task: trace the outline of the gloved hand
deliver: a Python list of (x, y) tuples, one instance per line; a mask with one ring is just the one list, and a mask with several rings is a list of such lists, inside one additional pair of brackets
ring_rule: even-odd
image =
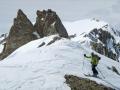
[(86, 57), (86, 54), (84, 54), (84, 57)]

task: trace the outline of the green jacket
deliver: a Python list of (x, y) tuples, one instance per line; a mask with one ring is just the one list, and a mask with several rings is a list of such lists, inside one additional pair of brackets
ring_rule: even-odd
[(86, 56), (86, 58), (91, 58), (91, 64), (96, 65), (97, 65), (99, 61), (97, 57), (98, 56)]

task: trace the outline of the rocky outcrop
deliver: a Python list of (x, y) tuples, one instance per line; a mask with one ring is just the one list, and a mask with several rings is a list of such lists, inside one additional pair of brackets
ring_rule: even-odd
[(4, 44), (6, 42), (7, 38), (7, 33), (3, 34), (0, 36), (0, 44)]
[(71, 89), (72, 90), (116, 90), (109, 87), (107, 87), (101, 84), (98, 84), (94, 81), (88, 79), (82, 78), (76, 76), (70, 75), (65, 75), (66, 82), (69, 86)]
[(54, 39), (47, 43), (49, 44), (46, 45), (51, 45), (51, 44), (56, 42), (57, 41), (61, 39), (61, 37), (57, 36), (53, 38)]
[[(51, 11), (53, 10), (47, 9), (49, 10), (37, 11), (37, 17), (35, 25), (34, 26), (31, 22), (23, 12), (22, 10), (18, 10), (17, 16), (14, 20), (14, 22), (11, 28), (8, 36), (6, 40), (5, 39), (6, 43), (5, 42), (4, 47), (3, 51), (0, 55), (0, 59), (4, 59), (5, 58), (15, 50), (25, 44), (33, 40), (47, 36), (57, 34), (61, 37), (68, 38), (68, 34), (60, 19), (56, 13), (57, 12)], [(52, 40), (50, 44), (53, 43), (54, 43)]]
[(46, 10), (40, 11), (38, 9), (37, 14), (36, 22), (34, 26), (34, 28), (40, 36), (42, 39), (42, 37), (56, 34), (59, 34), (60, 37), (68, 38), (68, 34), (60, 19), (56, 13), (57, 12), (55, 12), (50, 9)]
[(7, 39), (5, 44), (4, 49), (1, 55), (0, 54), (0, 59), (3, 59), (13, 52), (15, 50), (21, 46), (31, 41), (32, 40), (36, 39), (37, 38), (34, 34), (33, 36), (34, 29), (32, 24), (25, 14), (24, 14), (22, 10), (18, 10), (17, 16), (14, 20), (14, 22), (11, 28)]
[(119, 56), (120, 54), (119, 53), (120, 51), (118, 51), (119, 49), (118, 48), (118, 44), (117, 44), (115, 39), (114, 38), (107, 30), (99, 29), (94, 29), (87, 35), (91, 40), (91, 42), (90, 42), (92, 49), (99, 53), (108, 57), (114, 60), (118, 61)]

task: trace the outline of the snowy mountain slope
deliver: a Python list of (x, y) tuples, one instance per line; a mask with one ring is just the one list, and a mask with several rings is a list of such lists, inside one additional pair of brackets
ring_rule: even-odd
[[(101, 56), (101, 60), (98, 66), (99, 70), (99, 77), (104, 78), (102, 79), (104, 80), (95, 78), (85, 77), (84, 74), (92, 74), (90, 61), (89, 60), (84, 58), (83, 55), (85, 52), (88, 56), (92, 50), (86, 48), (80, 45), (80, 43), (73, 41), (65, 39), (62, 39), (52, 44), (47, 46), (47, 43), (52, 40), (53, 37), (56, 37), (54, 36), (50, 36), (42, 39), (36, 40), (29, 43), (21, 47), (14, 52), (4, 60), (0, 62), (0, 90), (70, 90), (69, 86), (63, 82), (65, 82), (65, 80), (64, 75), (69, 74), (71, 74), (77, 76), (92, 79), (90, 80), (94, 80), (98, 83), (101, 83), (110, 87), (116, 88), (116, 90), (120, 88), (120, 76), (107, 67), (111, 68), (113, 66), (117, 69), (120, 74), (120, 65), (119, 63), (109, 59), (104, 56), (100, 55)], [(46, 44), (41, 47), (37, 47), (44, 41)], [(103, 76), (104, 75), (105, 79)]]
[[(73, 22), (63, 22), (63, 23), (67, 29), (67, 30), (69, 34), (69, 35), (76, 34), (77, 38), (81, 38), (82, 36), (82, 39), (77, 39), (77, 41), (81, 41), (83, 39), (83, 35), (90, 33), (90, 31), (96, 28), (97, 29), (103, 28), (101, 29), (106, 30), (112, 34), (115, 38), (118, 43), (119, 41), (120, 43), (119, 39), (120, 41), (120, 38), (119, 34), (118, 36), (119, 32), (118, 30), (114, 30), (113, 32), (112, 28), (107, 22), (99, 20), (99, 19), (94, 18), (92, 19), (85, 19)], [(105, 26), (108, 25), (108, 26), (106, 29)]]
[(86, 38), (84, 38), (84, 35), (89, 34), (87, 33), (91, 33), (89, 32), (95, 28), (99, 29), (100, 28), (107, 24), (106, 22), (102, 21), (96, 21), (96, 19), (83, 19), (85, 20), (81, 20), (73, 22), (63, 22), (64, 25), (67, 29), (69, 35), (77, 34), (76, 35), (76, 37), (72, 39), (75, 41), (81, 41), (82, 42), (86, 40)]
[[(119, 47), (120, 40), (120, 36), (119, 34), (120, 32), (112, 27), (112, 26), (105, 22), (98, 19), (92, 18), (94, 19), (87, 19), (74, 22), (64, 22), (64, 24), (68, 31), (69, 35), (77, 34), (76, 35), (76, 37), (71, 40), (79, 42), (84, 46), (84, 45), (88, 47), (88, 48), (92, 48), (97, 52), (103, 55), (108, 56), (108, 57), (118, 61), (120, 56), (120, 48), (119, 50), (120, 46)], [(111, 53), (112, 50), (112, 55), (110, 55)], [(106, 54), (107, 53), (109, 54)]]

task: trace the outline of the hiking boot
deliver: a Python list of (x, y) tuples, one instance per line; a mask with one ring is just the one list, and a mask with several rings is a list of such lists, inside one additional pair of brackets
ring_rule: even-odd
[(94, 74), (91, 76), (96, 77), (97, 77), (97, 74)]

